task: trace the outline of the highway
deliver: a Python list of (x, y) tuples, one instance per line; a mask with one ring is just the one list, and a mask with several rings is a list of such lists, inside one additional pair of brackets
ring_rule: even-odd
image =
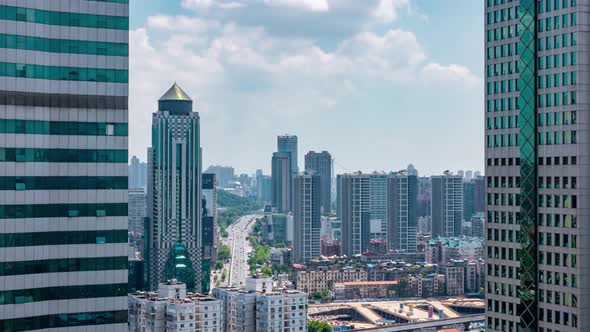
[(229, 264), (224, 265), (227, 271), (227, 277), (226, 282), (221, 284), (222, 286), (231, 287), (244, 287), (246, 279), (249, 275), (248, 254), (253, 250), (247, 238), (250, 234), (257, 218), (262, 217), (259, 215), (248, 215), (240, 218), (235, 222), (228, 226), (226, 230), (228, 234), (228, 237), (222, 239), (223, 244), (228, 244), (231, 248), (231, 258)]

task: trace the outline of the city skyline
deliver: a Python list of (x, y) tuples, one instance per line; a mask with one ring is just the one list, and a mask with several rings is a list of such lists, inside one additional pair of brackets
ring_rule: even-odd
[[(130, 94), (130, 154), (145, 159), (146, 147), (144, 140), (153, 106), (160, 93), (176, 81), (195, 99), (195, 109), (207, 125), (203, 130), (204, 165), (229, 164), (244, 173), (252, 174), (259, 168), (270, 174), (271, 163), (267, 156), (274, 151), (276, 136), (288, 133), (299, 136), (299, 161), (309, 151), (330, 151), (336, 160), (335, 173), (381, 170), (401, 170), (411, 162), (424, 174), (440, 174), (447, 169), (466, 169), (483, 170), (483, 119), (480, 111), (483, 106), (483, 58), (483, 33), (463, 28), (467, 25), (481, 27), (477, 18), (483, 11), (483, 2), (463, 0), (451, 9), (434, 1), (388, 1), (368, 0), (365, 8), (356, 8), (354, 0), (318, 1), (328, 4), (327, 8), (290, 7), (282, 4), (306, 2), (294, 1), (233, 1), (247, 5), (235, 9), (220, 2), (190, 0), (173, 2), (155, 0), (148, 3), (131, 3), (131, 72), (132, 84)], [(448, 34), (464, 40), (458, 53), (444, 42)], [(370, 66), (371, 59), (378, 60), (385, 68)], [(309, 61), (309, 71), (297, 61)], [(457, 25), (457, 17), (466, 18), (466, 22)], [(189, 31), (198, 31), (198, 38)], [(387, 2), (396, 4), (388, 9)], [(238, 30), (243, 38), (237, 38)]]

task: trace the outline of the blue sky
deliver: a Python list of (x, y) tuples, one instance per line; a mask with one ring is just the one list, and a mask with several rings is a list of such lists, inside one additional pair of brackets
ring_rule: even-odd
[(211, 164), (233, 165), (239, 172), (253, 172), (257, 167), (269, 172), (272, 152), (276, 150), (276, 135), (288, 133), (299, 135), (299, 161), (308, 150), (328, 150), (336, 160), (336, 172), (386, 170), (400, 170), (412, 162), (422, 174), (439, 174), (446, 170), (483, 170), (483, 2), (469, 0), (131, 0), (131, 18), (130, 153), (144, 158), (150, 139), (151, 113), (156, 110), (156, 100), (176, 80), (195, 101), (201, 120), (204, 168)]

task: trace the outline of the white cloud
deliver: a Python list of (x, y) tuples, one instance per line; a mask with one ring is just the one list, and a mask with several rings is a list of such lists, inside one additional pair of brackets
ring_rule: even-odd
[(190, 32), (196, 34), (201, 34), (206, 32), (211, 29), (219, 27), (219, 22), (181, 15), (175, 16), (161, 15), (149, 16), (146, 25), (151, 28), (176, 32), (182, 31), (183, 32)]
[(422, 70), (422, 77), (427, 80), (446, 83), (453, 82), (460, 82), (464, 84), (468, 87), (472, 87), (476, 86), (482, 82), (481, 78), (477, 76), (466, 67), (458, 64), (443, 65), (436, 63), (428, 63)]
[(183, 0), (182, 5), (183, 7), (191, 9), (203, 9), (210, 8), (213, 4), (213, 0)]
[(224, 9), (232, 9), (241, 8), (247, 6), (243, 3), (241, 2), (237, 2), (231, 1), (233, 2), (222, 3), (218, 4), (218, 7)]
[(409, 7), (409, 0), (380, 0), (376, 8), (373, 13), (374, 18), (383, 23), (390, 23), (395, 21), (398, 19), (400, 10)]
[(244, 7), (246, 3), (236, 1), (232, 1), (226, 2), (214, 0), (183, 0), (182, 5), (183, 7), (194, 10), (199, 10), (208, 9), (214, 7), (225, 9), (234, 9)]
[(283, 6), (301, 9), (310, 11), (315, 12), (325, 12), (329, 11), (330, 7), (328, 1), (329, 0), (264, 0), (267, 5), (274, 6)]
[[(156, 108), (156, 100), (176, 80), (195, 101), (195, 107), (203, 118), (203, 133), (206, 161), (221, 161), (239, 164), (241, 158), (264, 161), (272, 147), (259, 140), (268, 136), (272, 146), (272, 135), (288, 128), (306, 128), (310, 117), (333, 116), (335, 110), (341, 111), (349, 107), (351, 98), (372, 98), (373, 88), (408, 91), (431, 83), (443, 84), (459, 91), (472, 91), (482, 80), (467, 68), (457, 64), (440, 64), (430, 57), (413, 32), (393, 28), (382, 32), (360, 31), (334, 44), (332, 48), (323, 47), (316, 40), (273, 35), (267, 28), (246, 26), (198, 17), (157, 15), (148, 18), (147, 27), (130, 31), (130, 80), (130, 130), (136, 134), (130, 136), (131, 153), (145, 155), (145, 146), (149, 141), (151, 114)], [(297, 2), (293, 0), (265, 0), (276, 2)], [(256, 151), (243, 149), (256, 146)], [(158, 40), (150, 40), (150, 36), (158, 36)], [(237, 146), (227, 142), (241, 142)]]

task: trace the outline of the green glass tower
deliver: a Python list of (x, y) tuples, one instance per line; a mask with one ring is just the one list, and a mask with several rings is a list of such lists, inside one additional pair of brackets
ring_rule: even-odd
[(128, 113), (128, 61), (129, 5), (127, 0), (107, 1), (74, 0), (64, 1), (24, 1), (0, 0), (0, 332), (37, 330), (52, 331), (127, 331), (127, 209)]
[(486, 224), (487, 276), (486, 281), (487, 331), (584, 331), (590, 329), (590, 306), (586, 304), (590, 273), (585, 268), (589, 248), (588, 209), (589, 152), (586, 115), (589, 92), (587, 71), (590, 62), (586, 48), (589, 28), (589, 0), (485, 0), (486, 74), (486, 177), (487, 185)]
[(148, 149), (148, 204), (149, 222), (147, 234), (148, 248), (148, 286), (153, 290), (157, 288), (159, 282), (175, 279), (187, 284), (187, 291), (201, 291), (201, 235), (202, 231), (201, 160), (199, 114), (192, 111), (194, 101), (175, 83), (159, 100), (158, 111), (153, 114), (152, 133), (152, 147)]

